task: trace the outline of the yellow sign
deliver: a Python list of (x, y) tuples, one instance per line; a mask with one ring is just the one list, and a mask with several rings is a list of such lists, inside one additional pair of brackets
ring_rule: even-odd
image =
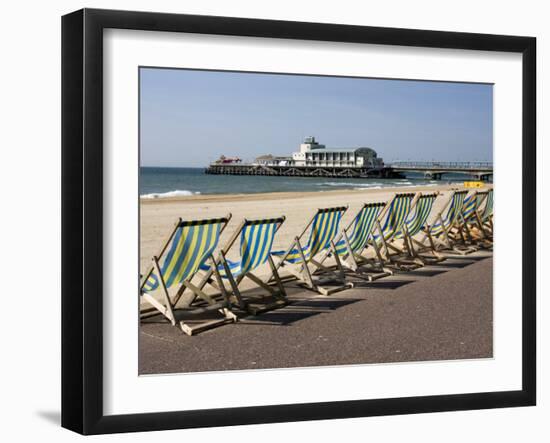
[(479, 188), (483, 187), (483, 182), (479, 181), (467, 181), (469, 182), (464, 182), (464, 187), (469, 188)]

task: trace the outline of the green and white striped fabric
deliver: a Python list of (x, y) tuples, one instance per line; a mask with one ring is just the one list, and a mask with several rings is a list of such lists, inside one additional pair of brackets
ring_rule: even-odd
[[(393, 237), (401, 231), (406, 218), (409, 213), (415, 194), (411, 193), (407, 193), (405, 194), (397, 194), (391, 203), (385, 218), (385, 221), (382, 227), (382, 232), (385, 240), (388, 240)], [(378, 233), (374, 235), (375, 240), (380, 239), (380, 234)]]
[[(368, 203), (370, 204), (365, 204), (355, 218), (352, 231), (348, 238), (350, 247), (352, 252), (359, 254), (363, 251), (366, 246), (368, 241), (372, 234), (377, 219), (380, 213), (386, 204), (384, 203)], [(339, 255), (344, 257), (348, 255), (348, 250), (345, 239), (342, 238), (336, 245), (336, 250)]]
[[(340, 221), (347, 207), (336, 207), (334, 208), (319, 209), (314, 218), (311, 226), (309, 239), (307, 244), (302, 247), (302, 252), (305, 258), (306, 262), (317, 255), (320, 252), (326, 250), (330, 247), (330, 243), (337, 234), (339, 230)], [(286, 256), (285, 261), (294, 264), (303, 262), (299, 249), (295, 248)], [(287, 251), (273, 251), (272, 254), (280, 257), (285, 255)]]
[(486, 203), (485, 207), (484, 208), (483, 213), (481, 217), (482, 221), (485, 221), (490, 218), (493, 214), (493, 197), (494, 199), (493, 193), (493, 189), (490, 189), (487, 194)]
[[(413, 236), (420, 232), (423, 227), (425, 227), (428, 218), (431, 212), (437, 195), (435, 194), (429, 194), (425, 195), (422, 195), (418, 198), (413, 211), (409, 213), (404, 223), (405, 226), (409, 235)], [(401, 238), (405, 235), (402, 229), (395, 236), (395, 238)]]
[(432, 227), (431, 232), (432, 235), (439, 235), (445, 231), (456, 222), (459, 216), (463, 211), (464, 206), (464, 202), (468, 191), (455, 191), (453, 194), (452, 199), (447, 209), (445, 216), (442, 217), (442, 222), (440, 221), (436, 222)]

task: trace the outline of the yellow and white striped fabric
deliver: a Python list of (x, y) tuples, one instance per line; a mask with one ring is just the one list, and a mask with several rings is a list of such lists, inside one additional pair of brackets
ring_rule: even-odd
[[(218, 243), (221, 229), (227, 223), (227, 219), (212, 219), (208, 220), (183, 222), (178, 227), (172, 239), (170, 247), (165, 257), (161, 259), (160, 268), (163, 280), (167, 288), (175, 284), (180, 284), (184, 281), (190, 279), (205, 262), (215, 249)], [(153, 271), (141, 289), (144, 292), (151, 292), (159, 287), (159, 276)]]

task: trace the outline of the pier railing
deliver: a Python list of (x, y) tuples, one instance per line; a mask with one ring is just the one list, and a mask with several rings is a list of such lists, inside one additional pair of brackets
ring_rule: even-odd
[(493, 171), (493, 162), (438, 162), (416, 161), (397, 161), (385, 166), (387, 166), (399, 170), (407, 169), (411, 170), (415, 169), (424, 170), (459, 170), (463, 171), (467, 170), (474, 171)]
[(395, 162), (390, 165), (372, 168), (367, 166), (356, 167), (330, 166), (320, 166), (306, 165), (302, 166), (288, 165), (240, 164), (211, 164), (205, 170), (205, 174), (226, 175), (257, 175), (303, 177), (365, 178), (369, 177), (388, 178), (403, 178), (406, 172), (419, 172), (427, 178), (434, 179), (441, 179), (443, 175), (450, 173), (459, 173), (477, 177), (481, 180), (487, 180), (493, 173), (493, 166), (491, 162)]
[(271, 165), (249, 164), (211, 164), (205, 170), (205, 174), (224, 175), (256, 175), (279, 176), (304, 177), (332, 177), (355, 178), (378, 177), (387, 178), (391, 176), (391, 172), (388, 168), (356, 167), (328, 166), (315, 166)]

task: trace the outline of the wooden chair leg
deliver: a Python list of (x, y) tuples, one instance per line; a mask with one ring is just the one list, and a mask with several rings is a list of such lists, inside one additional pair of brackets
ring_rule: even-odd
[(286, 291), (283, 284), (282, 283), (277, 269), (271, 257), (272, 256), (268, 256), (268, 261), (272, 274), (280, 293), (285, 297), (287, 296)]
[(302, 279), (311, 289), (315, 289), (315, 285), (307, 262), (300, 243), (299, 238), (296, 238), (295, 240), (302, 262), (302, 266), (300, 274), (302, 275)]
[(431, 249), (433, 251), (434, 255), (438, 254), (438, 251), (435, 244), (434, 239), (431, 233), (431, 229), (428, 227), (427, 233)]
[(378, 223), (378, 227), (380, 235), (381, 240), (381, 244), (382, 244), (384, 248), (385, 260), (388, 261), (389, 261), (390, 255), (389, 251), (388, 244), (385, 237), (379, 221), (377, 221)]
[(335, 258), (336, 263), (340, 279), (343, 281), (345, 280), (345, 273), (341, 262), (334, 243), (335, 242), (331, 241), (331, 249)]
[(344, 231), (343, 236), (345, 242), (347, 253), (347, 257), (343, 260), (346, 264), (349, 259), (350, 264), (349, 262), (348, 264), (350, 269), (355, 272), (359, 267), (359, 265), (357, 261), (354, 253), (352, 249), (346, 231), (345, 233)]
[(447, 228), (446, 228), (441, 215), (440, 214), (439, 218), (441, 225), (443, 237), (444, 237), (447, 249), (448, 248), (452, 248), (452, 244), (450, 239), (448, 235)]
[(230, 283), (232, 295), (236, 298), (239, 308), (244, 309), (246, 308), (246, 304), (242, 298), (241, 294), (238, 288), (238, 286), (234, 278), (228, 265), (227, 261), (223, 255), (221, 257), (221, 262), (225, 272), (227, 279)]
[[(372, 245), (375, 251), (376, 256), (378, 260), (380, 267), (384, 269), (384, 260), (381, 253), (379, 248), (375, 240), (373, 238)], [(390, 272), (393, 274), (393, 271)]]
[(175, 325), (175, 318), (174, 314), (171, 300), (163, 277), (157, 257), (154, 257), (153, 259), (159, 280), (162, 292), (163, 297), (166, 305), (168, 319), (171, 321), (172, 325)]
[(148, 313), (147, 317), (151, 316), (156, 315), (159, 313), (166, 317), (171, 323), (172, 319), (172, 318), (167, 307), (155, 299), (154, 297), (147, 293), (143, 293), (142, 296), (146, 302), (153, 306), (155, 309), (151, 311), (151, 314)]
[(213, 274), (223, 298), (229, 308), (231, 305), (230, 295), (228, 292), (223, 282), (223, 280), (218, 270), (216, 268)]

